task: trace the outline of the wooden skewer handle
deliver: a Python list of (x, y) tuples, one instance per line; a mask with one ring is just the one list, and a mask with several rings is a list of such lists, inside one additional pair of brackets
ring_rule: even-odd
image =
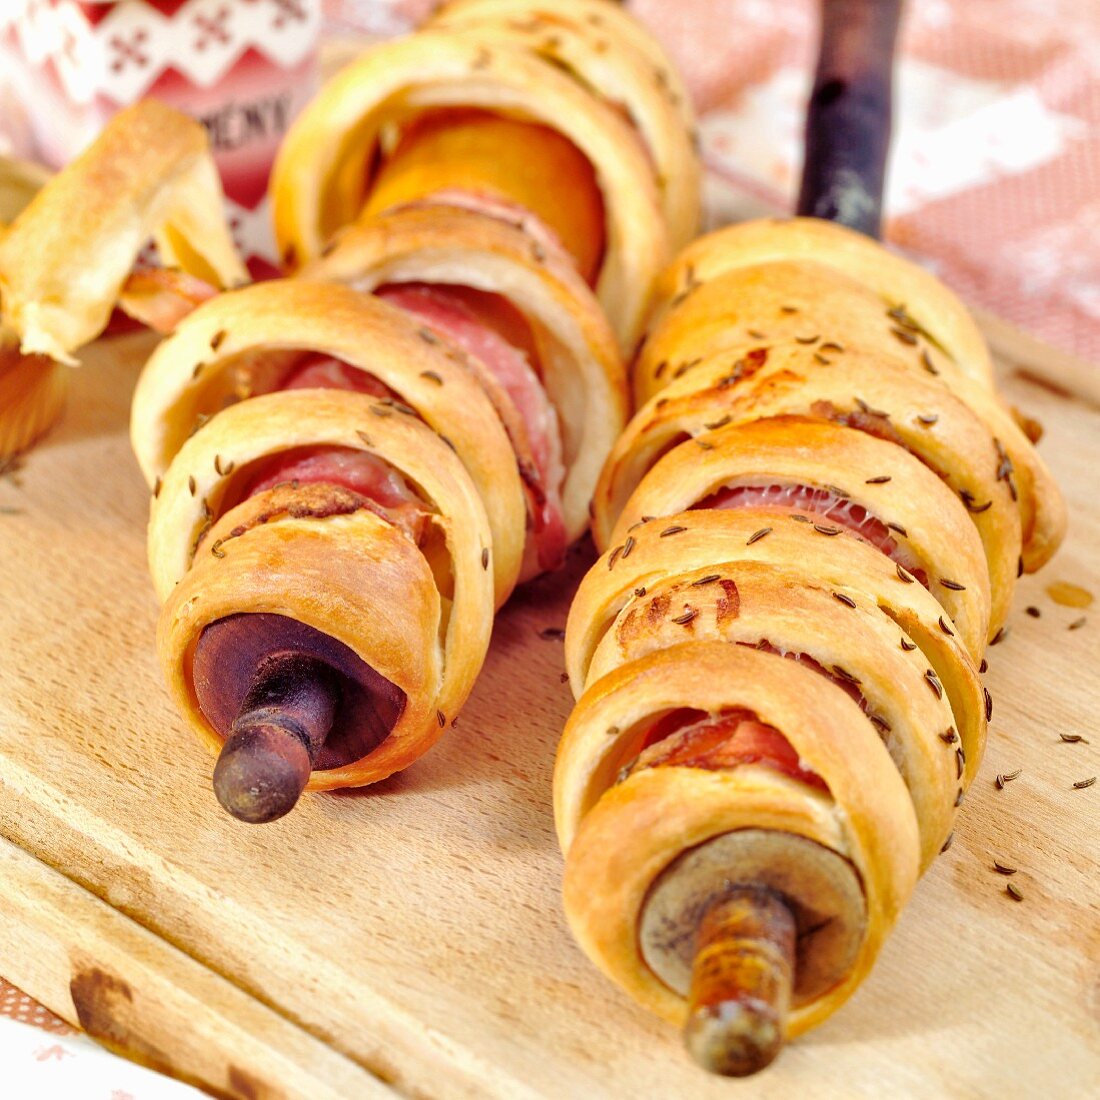
[(726, 1076), (745, 1077), (766, 1067), (778, 1055), (783, 1043), (793, 981), (796, 923), (789, 907), (775, 892), (761, 886), (738, 887), (709, 907), (698, 927), (691, 985), (689, 1015), (684, 1031), (685, 1044), (695, 1061), (709, 1072)]
[(903, 0), (821, 0), (821, 39), (813, 90), (807, 113), (802, 182), (797, 212), (836, 221), (876, 238), (881, 236), (882, 200), (891, 127), (893, 54)]
[(247, 823), (266, 823), (291, 811), (307, 784), (315, 758), (333, 724), (340, 697), (338, 677), (322, 661), (297, 653), (273, 655), (261, 664), (224, 743), (214, 771), (213, 785), (218, 801), (232, 816)]

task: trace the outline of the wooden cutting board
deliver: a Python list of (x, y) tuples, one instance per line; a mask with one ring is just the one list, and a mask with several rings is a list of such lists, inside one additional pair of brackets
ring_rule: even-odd
[[(560, 859), (551, 830), (550, 777), (555, 743), (570, 706), (560, 643), (539, 632), (564, 625), (570, 593), (592, 552), (577, 553), (568, 572), (521, 591), (498, 618), (489, 662), (455, 732), (409, 771), (364, 792), (309, 797), (288, 820), (254, 829), (223, 815), (209, 791), (212, 762), (170, 708), (152, 652), (156, 607), (145, 570), (143, 536), (148, 500), (126, 441), (127, 402), (147, 340), (132, 337), (95, 347), (77, 376), (68, 419), (27, 462), (19, 486), (0, 479), (0, 834), (0, 973), (118, 1050), (230, 1096), (635, 1097), (1084, 1096), (1100, 1082), (1100, 784), (1077, 791), (1072, 783), (1099, 773), (1100, 604), (1086, 612), (1056, 605), (1044, 588), (1061, 579), (1100, 593), (1100, 395), (1096, 374), (1031, 344), (1004, 366), (1008, 395), (1046, 424), (1042, 447), (1071, 501), (1071, 540), (1041, 578), (1022, 582), (1008, 638), (990, 651), (988, 683), (996, 702), (990, 747), (952, 844), (923, 881), (873, 974), (849, 1005), (751, 1084), (708, 1079), (688, 1062), (674, 1033), (639, 1010), (590, 966), (570, 939), (558, 906)], [(1016, 867), (1022, 902), (1009, 898), (993, 859)], [(1091, 743), (1062, 743), (1059, 733), (1082, 733)], [(1001, 790), (993, 778), (1020, 770)]]

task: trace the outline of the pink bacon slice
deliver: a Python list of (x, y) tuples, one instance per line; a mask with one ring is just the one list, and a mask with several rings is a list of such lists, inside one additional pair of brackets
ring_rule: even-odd
[(888, 525), (859, 504), (833, 490), (801, 485), (773, 483), (736, 485), (722, 488), (696, 504), (694, 508), (750, 509), (789, 515), (801, 514), (814, 519), (819, 523), (842, 528), (882, 553), (911, 573), (923, 586), (928, 587), (927, 572), (895, 538)]

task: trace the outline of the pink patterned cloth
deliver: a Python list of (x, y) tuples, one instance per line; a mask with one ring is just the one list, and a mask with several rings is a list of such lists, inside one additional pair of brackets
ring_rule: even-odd
[[(909, 4), (902, 34), (896, 93), (897, 116), (886, 200), (888, 238), (927, 264), (966, 299), (1085, 359), (1100, 360), (1100, 5), (1076, 0), (925, 0)], [(816, 47), (816, 2), (809, 0), (680, 0), (674, 6), (658, 0), (638, 0), (630, 6), (654, 29), (687, 76), (701, 118), (707, 166), (720, 183), (710, 209), (723, 220), (745, 208), (737, 200), (748, 197), (769, 206), (791, 207), (797, 190), (802, 118)]]
[(5, 980), (0, 977), (0, 1017), (6, 1017), (51, 1033), (63, 1035), (71, 1034), (75, 1031), (71, 1026)]

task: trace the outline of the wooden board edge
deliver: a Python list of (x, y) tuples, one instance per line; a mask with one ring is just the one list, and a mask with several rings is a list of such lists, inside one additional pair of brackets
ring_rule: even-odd
[(1004, 370), (1051, 389), (1058, 395), (1070, 400), (1079, 400), (1100, 411), (1100, 365), (1090, 363), (1050, 345), (986, 310), (969, 304), (969, 309), (987, 341), (995, 360), (1002, 364)]
[(9, 980), (57, 1014), (118, 1054), (206, 1090), (214, 1095), (249, 1100), (392, 1100), (396, 1093), (378, 1078), (8, 840), (0, 836), (0, 948)]

